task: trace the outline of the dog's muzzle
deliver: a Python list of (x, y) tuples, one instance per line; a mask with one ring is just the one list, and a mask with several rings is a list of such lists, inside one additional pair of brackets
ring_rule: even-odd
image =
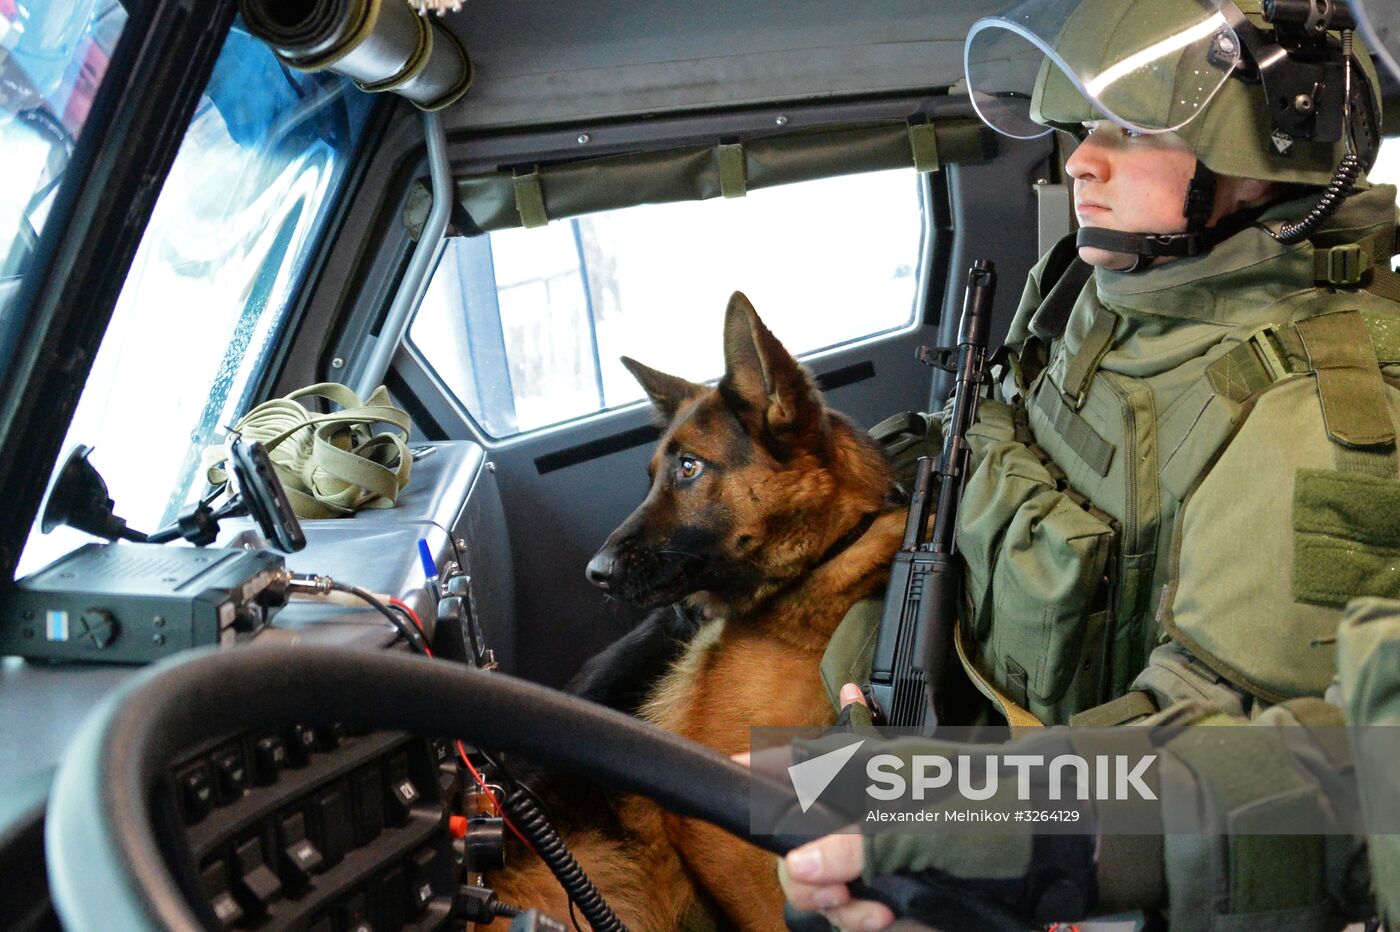
[(647, 549), (605, 546), (590, 561), (586, 569), (586, 576), (591, 583), (622, 601), (648, 608), (671, 603), (697, 590), (703, 562), (687, 555), (658, 552)]

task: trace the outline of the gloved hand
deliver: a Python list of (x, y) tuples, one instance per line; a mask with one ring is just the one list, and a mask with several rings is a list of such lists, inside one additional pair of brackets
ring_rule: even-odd
[[(832, 834), (790, 851), (782, 863), (781, 879), (792, 908), (816, 911), (842, 930), (882, 929), (891, 924), (897, 913), (947, 929), (1024, 929), (1033, 924), (1083, 918), (1095, 903), (1096, 895), (1092, 809), (1085, 808), (1082, 834), (1038, 834), (1032, 831), (987, 834), (939, 828), (919, 834)], [(880, 747), (898, 755), (933, 751), (950, 757), (960, 746), (899, 738)], [(843, 721), (859, 720), (864, 712), (860, 690), (852, 683), (842, 689)], [(896, 907), (860, 898), (861, 891), (876, 884)], [(861, 881), (853, 896), (850, 882)], [(948, 799), (929, 802), (936, 808)], [(1001, 783), (1014, 787), (1014, 778)]]
[[(847, 884), (863, 875), (865, 857), (864, 840), (859, 834), (834, 834), (816, 840), (791, 851), (783, 859), (780, 878), (789, 902), (799, 910), (818, 911), (841, 930), (873, 932), (891, 924), (895, 917), (889, 907), (881, 903), (852, 899)], [(855, 704), (865, 705), (860, 688), (853, 682), (842, 687), (840, 698), (843, 709)]]

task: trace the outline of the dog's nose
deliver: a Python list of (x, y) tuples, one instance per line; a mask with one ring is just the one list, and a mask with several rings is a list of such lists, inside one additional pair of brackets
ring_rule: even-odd
[(613, 581), (617, 566), (617, 562), (612, 553), (605, 549), (598, 552), (590, 561), (586, 569), (586, 576), (591, 583), (603, 589), (608, 589)]

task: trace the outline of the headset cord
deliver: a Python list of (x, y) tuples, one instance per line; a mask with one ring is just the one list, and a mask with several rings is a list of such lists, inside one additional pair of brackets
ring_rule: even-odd
[(609, 906), (567, 848), (557, 831), (551, 824), (530, 792), (522, 789), (517, 789), (504, 800), (504, 807), (521, 832), (558, 880), (571, 901), (576, 903), (594, 932), (627, 932), (626, 928)]
[(1298, 221), (1284, 224), (1273, 237), (1284, 245), (1293, 245), (1309, 237), (1328, 219), (1333, 215), (1350, 193), (1364, 169), (1362, 160), (1357, 154), (1351, 116), (1351, 91), (1353, 34), (1349, 29), (1342, 33), (1342, 52), (1345, 64), (1343, 131), (1347, 150), (1323, 192), (1304, 218)]

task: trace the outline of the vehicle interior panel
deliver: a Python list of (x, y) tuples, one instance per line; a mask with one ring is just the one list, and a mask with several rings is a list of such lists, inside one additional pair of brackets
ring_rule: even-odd
[[(966, 155), (923, 163), (915, 131), (976, 121), (964, 76), (963, 38), (972, 22), (1009, 4), (987, 0), (959, 4), (636, 0), (472, 0), (430, 22), (462, 42), (475, 76), (466, 95), (431, 116), (387, 91), (349, 120), (322, 100), (290, 119), (279, 108), (358, 88), (331, 69), (304, 74), (271, 57), (247, 73), (246, 112), (200, 98), (231, 35), (271, 56), (223, 0), (85, 0), (73, 6), (132, 16), (117, 46), (81, 66), (95, 83), (62, 119), (91, 106), (93, 139), (64, 137), (67, 152), (34, 162), (38, 178), (70, 159), (72, 175), (26, 208), (58, 219), (23, 251), (46, 276), (26, 280), (0, 260), (0, 373), (10, 386), (0, 408), (0, 492), (7, 500), (0, 563), (17, 564), (58, 449), (92, 372), (104, 371), (98, 336), (115, 314), (147, 221), (182, 231), (158, 250), (174, 269), (144, 301), (170, 304), (161, 339), (206, 311), (186, 284), (207, 275), (245, 311), (278, 305), (282, 317), (239, 317), (233, 345), (268, 336), (266, 348), (191, 387), (158, 370), (164, 360), (198, 355), (173, 336), (149, 349), (152, 391), (206, 410), (206, 424), (177, 438), (189, 469), (158, 522), (133, 516), (132, 525), (153, 531), (202, 495), (201, 456), (249, 406), (322, 381), (360, 383), (368, 373), (410, 417), (411, 478), (394, 505), (335, 519), (301, 519), (307, 547), (284, 556), (287, 570), (359, 587), (410, 612), (297, 578), (268, 625), (153, 667), (0, 658), (0, 927), (46, 931), (63, 927), (48, 895), (53, 882), (76, 929), (293, 929), (314, 932), (467, 929), (457, 888), (505, 850), (498, 751), (588, 777), (739, 833), (748, 830), (750, 781), (729, 759), (618, 713), (558, 693), (590, 658), (636, 627), (647, 613), (605, 593), (584, 574), (592, 556), (646, 495), (659, 415), (631, 381), (618, 390), (615, 345), (599, 338), (599, 319), (623, 332), (643, 318), (669, 323), (649, 344), (686, 363), (703, 355), (678, 318), (700, 315), (677, 299), (712, 283), (730, 291), (818, 289), (774, 334), (785, 343), (834, 320), (867, 324), (888, 299), (907, 320), (852, 330), (796, 352), (833, 406), (867, 429), (897, 412), (943, 409), (955, 376), (918, 362), (920, 348), (956, 346), (972, 262), (989, 259), (998, 273), (988, 351), (1004, 343), (1028, 269), (1077, 220), (1065, 163), (1074, 143), (1062, 134), (1015, 140), (984, 131)], [(743, 147), (775, 139), (791, 144), (781, 168), (805, 184), (902, 175), (912, 256), (886, 260), (880, 281), (820, 254), (783, 248), (801, 225), (825, 244), (875, 239), (864, 193), (818, 202), (815, 222), (777, 213), (748, 278), (688, 248), (680, 225), (653, 233), (634, 263), (652, 276), (598, 314), (592, 290), (616, 240), (585, 241), (579, 223), (677, 205), (719, 208), (800, 188), (749, 180)], [(314, 191), (330, 200), (314, 225), (263, 229), (241, 215), (185, 231), (156, 205), (181, 139), (218, 134), (196, 122), (214, 109), (227, 147), (208, 158), (229, 173), (193, 196), (199, 206), (221, 203), (230, 177), (257, 195), (286, 181), (298, 217)], [(533, 218), (520, 179), (576, 167), (603, 206)], [(446, 301), (465, 323), (439, 345), (411, 333), (439, 268), (462, 280)], [(714, 178), (640, 176), (620, 169), (627, 158), (663, 160), (687, 149), (714, 149)], [(118, 514), (145, 481), (145, 426), (101, 454), (134, 463), (109, 491)], [(8, 137), (10, 56), (22, 5), (0, 0), (0, 154)], [(470, 622), (492, 654), (427, 664), (414, 654)], [(483, 232), (467, 210), (469, 184), (487, 174), (516, 197), (494, 203), (507, 222)], [(899, 137), (898, 168), (822, 136), (871, 128)], [(447, 237), (416, 239), (434, 181), (454, 190)], [(253, 518), (226, 517), (214, 546), (267, 547)], [(796, 800), (758, 779), (756, 799), (782, 813)], [(517, 384), (562, 373), (554, 396), (532, 396)], [(275, 242), (300, 253), (282, 263), (243, 248)], [(255, 145), (239, 139), (241, 119), (281, 135)], [(722, 166), (725, 147), (740, 148), (741, 190)], [(569, 266), (541, 236), (573, 236)], [(110, 341), (140, 348), (142, 335), (112, 327)], [(1388, 110), (1400, 113), (1400, 83), (1384, 80)], [(402, 334), (385, 321), (406, 301), (411, 312)], [(12, 325), (8, 310), (32, 299), (33, 317)], [(312, 159), (319, 147), (336, 152), (334, 173)], [(659, 275), (659, 252), (688, 264)], [(719, 306), (705, 352), (721, 346)], [(779, 854), (794, 841), (778, 834), (763, 843)], [(554, 340), (579, 350), (561, 365)], [(481, 399), (503, 398), (504, 421)], [(570, 304), (576, 278), (587, 314)]]
[[(833, 1), (805, 5), (801, 17), (775, 17), (775, 10), (737, 3), (701, 8), (680, 4), (588, 3), (569, 10), (482, 0), (466, 15), (445, 19), (473, 56), (477, 83), (464, 102), (443, 112), (451, 170), (457, 175), (877, 122), (967, 119), (968, 99), (945, 91), (961, 79), (959, 36), (979, 9), (938, 10), (905, 1), (860, 12)], [(423, 537), (439, 569), (470, 575), (473, 610), (501, 668), (549, 685), (563, 685), (584, 659), (636, 623), (638, 612), (600, 597), (581, 571), (595, 549), (637, 502), (651, 445), (653, 414), (645, 404), (628, 404), (505, 438), (492, 437), (449, 389), (416, 347), (404, 345), (385, 379), (418, 424), (411, 481), (394, 508), (363, 511), (350, 520), (305, 520), (308, 546), (285, 560), (292, 571), (328, 575), (403, 600), (431, 626), (435, 608), (416, 547)], [(1011, 274), (1035, 260), (1035, 232), (1013, 220), (1030, 206), (1052, 150), (1040, 142), (997, 146), (994, 161), (947, 166), (922, 180), (923, 223), (913, 324), (875, 337), (844, 342), (806, 357), (836, 407), (869, 426), (896, 409), (923, 409), (929, 397), (929, 370), (915, 361), (915, 349), (947, 336), (958, 315), (963, 265), (985, 253)], [(428, 175), (421, 118), (410, 107), (382, 102), (356, 152), (345, 199), (326, 230), (260, 381), (268, 398), (316, 381), (344, 379), (370, 350), (414, 248), (401, 218), (412, 187)], [(247, 847), (257, 835), (269, 865), (280, 819), (370, 766), (387, 774), (393, 754), (373, 742), (412, 747), (424, 814), (439, 804), (435, 763), (444, 751), (427, 742), (330, 729), (323, 722), (310, 761), (281, 781), (260, 782), (256, 754), (265, 734), (215, 729), (172, 754), (165, 771), (178, 795), (207, 778), (212, 799), (221, 799), (220, 766), (236, 750), (253, 780), (193, 823), (194, 858), (184, 878), (189, 889), (227, 906), (214, 887), (240, 884), (237, 901), (248, 909)], [(28, 748), (24, 756), (3, 755), (0, 776), (8, 787), (33, 786), (28, 796), (12, 793), (1, 855), (29, 864), (42, 828), (43, 785), (87, 711), (141, 671), (137, 667), (59, 666), (6, 660), (0, 671), (0, 746)], [(379, 614), (361, 607), (296, 600), (252, 640), (272, 645), (286, 641), (374, 650), (404, 644)], [(441, 828), (426, 828), (388, 853), (366, 847), (362, 865), (323, 880), (325, 904), (299, 906), (296, 923), (349, 929), (353, 916), (336, 911), (360, 897), (392, 928), (401, 921), (377, 887), (389, 863), (410, 869), (415, 846), (446, 843)], [(7, 870), (0, 897), (43, 928), (56, 924), (41, 889)], [(253, 541), (251, 521), (229, 519), (220, 544)], [(1016, 301), (1012, 288), (996, 298), (1001, 331)], [(1007, 197), (1005, 178), (1026, 179), (1023, 193)], [(293, 716), (273, 729), (289, 744)]]

